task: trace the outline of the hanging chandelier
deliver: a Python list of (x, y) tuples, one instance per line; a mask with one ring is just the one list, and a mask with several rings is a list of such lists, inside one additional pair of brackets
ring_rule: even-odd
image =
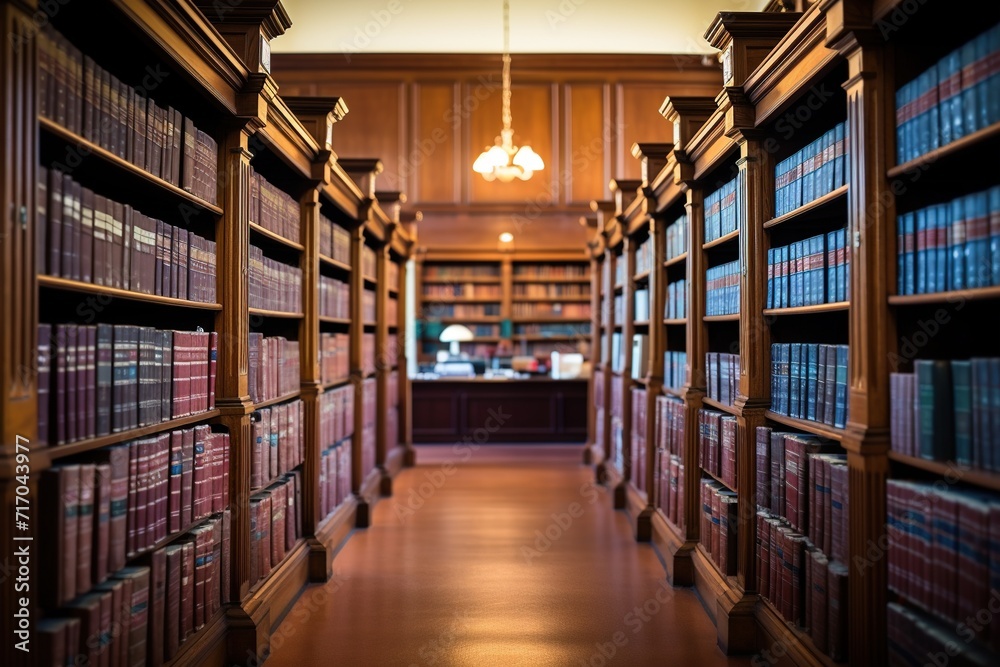
[(544, 163), (539, 155), (532, 150), (530, 146), (523, 146), (519, 148), (513, 144), (513, 133), (510, 107), (511, 93), (509, 41), (509, 0), (503, 0), (503, 21), (504, 39), (502, 75), (502, 119), (503, 127), (500, 134), (495, 140), (495, 145), (488, 148), (478, 156), (473, 165), (473, 170), (483, 176), (486, 181), (500, 180), (502, 182), (511, 182), (516, 178), (522, 180), (529, 180), (534, 172), (544, 169)]

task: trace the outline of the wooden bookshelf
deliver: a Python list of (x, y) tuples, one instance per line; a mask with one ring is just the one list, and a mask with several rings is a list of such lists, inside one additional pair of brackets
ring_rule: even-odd
[[(352, 349), (361, 349), (360, 292), (366, 282), (380, 294), (376, 330), (380, 336), (405, 329), (405, 267), (416, 239), (395, 210), (381, 210), (397, 201), (362, 190), (355, 178), (357, 163), (338, 159), (330, 143), (332, 126), (344, 117), (347, 108), (340, 98), (282, 98), (264, 65), (270, 41), (291, 25), (281, 3), (242, 15), (241, 32), (216, 28), (207, 0), (180, 0), (172, 3), (102, 2), (98, 9), (109, 21), (92, 22), (93, 7), (67, 5), (49, 19), (53, 28), (127, 85), (140, 85), (133, 70), (96, 46), (105, 42), (170, 74), (167, 86), (148, 95), (160, 108), (172, 105), (217, 144), (218, 160), (206, 170), (220, 175), (215, 205), (177, 185), (177, 174), (168, 181), (104, 148), (51, 118), (42, 117), (38, 33), (32, 26), (33, 3), (0, 3), (7, 27), (32, 48), (8, 49), (6, 63), (19, 74), (0, 93), (4, 107), (12, 112), (11, 136), (40, 137), (40, 141), (10, 143), (8, 167), (22, 176), (22, 187), (0, 193), (5, 210), (25, 209), (23, 219), (5, 218), (0, 227), (8, 251), (3, 262), (7, 288), (0, 297), (4, 339), (19, 341), (0, 350), (6, 390), (0, 393), (0, 421), (6, 442), (22, 436), (32, 442), (30, 496), (37, 499), (45, 470), (68, 462), (91, 462), (103, 448), (205, 423), (229, 434), (230, 549), (229, 590), (220, 591), (222, 608), (182, 645), (170, 664), (216, 666), (265, 659), (270, 634), (307, 582), (324, 582), (331, 576), (334, 554), (351, 530), (370, 521), (371, 506), (401, 467), (403, 434), (387, 448), (375, 471), (377, 493), (371, 493), (358, 471), (360, 447), (351, 462), (353, 491), (367, 493), (364, 506), (352, 492), (328, 517), (319, 515), (321, 452), (334, 443), (320, 443), (320, 396), (353, 384), (350, 376), (323, 383), (319, 377), (320, 327), (348, 333)], [(191, 331), (200, 326), (219, 335), (214, 409), (112, 434), (49, 447), (38, 446), (38, 322), (55, 324), (105, 322)], [(145, 294), (51, 275), (34, 263), (38, 225), (34, 188), (38, 167), (63, 167), (83, 188), (216, 243), (215, 303)], [(252, 436), (251, 413), (294, 399), (302, 401), (305, 456), (300, 466), (302, 519), (294, 546), (266, 577), (250, 585), (250, 517)], [(264, 256), (300, 269), (304, 276), (326, 275), (349, 281), (353, 299), (349, 318), (320, 317), (318, 280), (302, 280), (301, 313), (249, 308), (249, 246), (261, 247)], [(252, 403), (247, 388), (249, 333), (255, 329), (299, 342), (298, 389), (271, 400)], [(251, 201), (251, 168), (299, 206), (297, 224), (299, 242), (261, 226), (245, 205)], [(320, 213), (349, 235), (355, 251), (364, 242), (383, 251), (400, 269), (394, 285), (386, 285), (387, 274), (361, 276), (359, 252), (348, 261), (332, 258), (321, 244)], [(46, 576), (56, 554), (47, 531), (52, 517), (35, 514), (32, 536), (48, 553), (34, 565), (33, 578)], [(16, 486), (13, 447), (0, 452), (0, 486), (10, 499)], [(405, 416), (409, 397), (403, 353), (383, 373), (400, 372), (395, 407)], [(202, 520), (168, 535), (127, 562), (145, 564), (149, 553), (185, 539)], [(99, 303), (90, 315), (55, 306), (68, 298)], [(0, 594), (0, 611), (13, 615), (17, 603), (10, 588)], [(31, 618), (38, 619), (60, 614), (32, 600)], [(21, 664), (10, 642), (0, 650), (2, 664)], [(396, 294), (396, 320), (385, 321), (388, 294)], [(4, 534), (13, 529), (11, 517), (4, 520)], [(63, 164), (70, 152), (81, 161)]]
[(1000, 299), (1000, 286), (989, 287), (922, 294), (906, 295), (893, 294), (888, 296), (888, 304), (895, 306), (916, 306), (942, 304), (960, 304), (966, 301), (972, 301), (995, 300)]
[(928, 152), (907, 162), (889, 168), (886, 175), (891, 179), (912, 178), (912, 173), (920, 171), (942, 160), (954, 157), (960, 157), (965, 153), (973, 149), (995, 142), (1000, 136), (1000, 123), (995, 123), (987, 127), (962, 137), (946, 145)]
[(910, 456), (890, 450), (887, 455), (890, 460), (904, 466), (932, 473), (944, 479), (955, 479), (962, 482), (995, 491), (1000, 491), (1000, 473), (975, 469), (968, 466), (951, 461), (939, 461)]
[(807, 306), (780, 308), (772, 308), (763, 310), (764, 315), (773, 317), (807, 315), (822, 313), (847, 311), (850, 307), (850, 303), (845, 301)]
[(824, 195), (787, 213), (769, 220), (764, 223), (764, 228), (770, 228), (802, 219), (809, 214), (820, 210), (834, 202), (846, 197), (848, 190), (848, 185), (843, 185)]
[(839, 429), (826, 424), (808, 420), (795, 418), (784, 415), (768, 410), (765, 414), (768, 419), (788, 427), (801, 431), (839, 442), (844, 439), (844, 429)]

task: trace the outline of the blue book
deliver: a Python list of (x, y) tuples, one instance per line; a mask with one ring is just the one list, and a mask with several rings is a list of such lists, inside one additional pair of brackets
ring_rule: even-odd
[(954, 413), (954, 431), (955, 461), (961, 465), (972, 465), (972, 403), (971, 378), (972, 370), (970, 361), (952, 360), (951, 367)]
[(795, 153), (794, 161), (795, 163), (789, 203), (789, 211), (794, 210), (803, 204), (802, 195), (802, 169), (804, 158), (804, 149), (801, 149)]
[(904, 119), (904, 114), (906, 107), (907, 97), (910, 84), (908, 83), (897, 89), (895, 94), (896, 114), (897, 164), (902, 164), (908, 161), (908, 148), (906, 138), (906, 123)]
[(795, 272), (793, 276), (794, 283), (793, 288), (793, 306), (802, 306), (804, 301), (804, 292), (805, 276), (804, 257), (805, 255), (803, 242), (798, 241), (793, 244), (794, 254)]
[[(926, 111), (918, 111), (915, 118), (916, 130), (916, 156), (926, 154), (930, 149), (930, 143), (929, 118)], [(928, 85), (928, 72), (925, 71), (917, 77), (914, 93), (914, 105), (915, 109), (919, 110), (923, 103), (923, 99), (927, 93)]]
[(779, 161), (775, 167), (774, 173), (775, 193), (775, 206), (774, 217), (780, 217), (784, 213), (782, 200), (784, 189), (782, 182), (786, 167), (787, 159)]
[(807, 406), (806, 411), (806, 419), (816, 421), (817, 411), (818, 371), (819, 344), (809, 344), (805, 346), (808, 351), (807, 380), (806, 387)]
[(978, 56), (976, 40), (972, 40), (961, 46), (962, 86), (962, 105), (964, 114), (963, 123), (964, 135), (971, 134), (981, 129), (979, 107), (979, 86), (972, 80), (972, 76)]
[(799, 418), (800, 400), (799, 386), (801, 374), (801, 351), (802, 345), (798, 343), (792, 343), (790, 346), (790, 369), (789, 376), (790, 380), (789, 393), (789, 409), (788, 416)]
[(927, 259), (928, 265), (927, 290), (932, 293), (944, 291), (939, 279), (942, 275), (939, 261), (940, 256), (938, 245), (939, 239), (938, 206), (930, 206), (926, 208), (927, 228), (926, 236), (927, 240)]
[(815, 199), (815, 141), (804, 148), (803, 163), (802, 190), (802, 205), (809, 203)]
[(990, 380), (990, 420), (991, 426), (990, 430), (991, 438), (983, 466), (990, 470), (997, 470), (1000, 466), (1000, 417), (1000, 357), (994, 357), (989, 360), (990, 370), (989, 374)]
[(822, 142), (823, 159), (821, 169), (820, 187), (818, 190), (819, 197), (829, 193), (836, 187), (833, 182), (833, 175), (835, 159), (835, 129), (831, 128), (823, 135)]
[(928, 274), (929, 274), (928, 267), (929, 265), (927, 247), (928, 247), (928, 228), (927, 209), (920, 209), (915, 212), (916, 222), (916, 293), (919, 294), (929, 293)]
[(767, 252), (768, 277), (767, 282), (767, 287), (766, 308), (770, 309), (774, 307), (774, 277), (775, 263), (774, 259), (775, 253), (775, 248), (769, 248)]
[(961, 49), (956, 49), (940, 60), (938, 64), (939, 118), (941, 145), (945, 145), (960, 138), (963, 133), (963, 121), (961, 77)]
[[(990, 285), (992, 272), (990, 215), (989, 204), (990, 193), (986, 191), (969, 194), (966, 198), (966, 234), (969, 241), (969, 264), (974, 264), (975, 284), (968, 282), (968, 287), (986, 287)], [(970, 237), (970, 227), (974, 227), (975, 238)]]
[(977, 467), (985, 467), (986, 453), (990, 447), (991, 437), (991, 429), (990, 408), (993, 402), (990, 390), (990, 360), (985, 358), (973, 358), (971, 362), (972, 370), (972, 405), (973, 419), (972, 428), (973, 432), (972, 441), (972, 466)]
[[(992, 74), (988, 79), (987, 83), (988, 107), (989, 111), (988, 116), (988, 124), (992, 124), (1000, 121), (1000, 71), (994, 67)], [(995, 59), (1000, 52), (1000, 22), (988, 31), (988, 49), (992, 59)]]
[(923, 458), (930, 460), (952, 460), (955, 454), (953, 437), (954, 433), (951, 372), (950, 362), (939, 360), (915, 360), (914, 365), (918, 410), (918, 421), (916, 427), (919, 454)]
[(826, 286), (827, 302), (833, 302), (837, 301), (838, 292), (837, 289), (837, 272), (836, 257), (838, 238), (838, 233), (836, 231), (827, 233), (826, 238), (827, 249), (826, 254), (826, 271), (825, 276)]
[(923, 94), (929, 98), (927, 101), (927, 108), (925, 112), (925, 123), (929, 141), (929, 150), (933, 150), (941, 147), (940, 138), (940, 133), (938, 85), (937, 67), (931, 67), (926, 73), (926, 79)]
[(846, 183), (844, 171), (844, 160), (843, 156), (846, 148), (844, 131), (845, 129), (845, 123), (839, 123), (834, 129), (834, 135), (833, 139), (834, 145), (833, 178), (833, 185), (835, 189)]
[(848, 389), (848, 346), (839, 344), (836, 348), (836, 406), (835, 411), (834, 426), (838, 428), (842, 428), (846, 427), (847, 411)]
[(950, 227), (948, 242), (950, 257), (950, 280), (949, 289), (954, 290), (966, 289), (966, 257), (967, 253), (965, 217), (963, 199), (959, 198), (946, 205), (949, 209)]
[(991, 51), (991, 31), (986, 31), (977, 36), (974, 40), (977, 63), (977, 69), (980, 74), (979, 80), (976, 84), (976, 95), (979, 106), (979, 114), (978, 123), (981, 130), (991, 125), (991, 78), (990, 73), (996, 76), (996, 66), (990, 61)]
[(949, 205), (945, 203), (934, 206), (937, 216), (936, 224), (937, 247), (936, 245), (938, 274), (937, 283), (940, 291), (948, 290), (949, 276), (952, 270), (951, 265), (951, 260), (948, 245), (948, 238), (951, 222), (951, 210)]
[(991, 284), (995, 286), (1000, 284), (1000, 185), (992, 187), (989, 191), (988, 203), (989, 213), (991, 272)]
[(778, 394), (778, 383), (780, 363), (779, 352), (779, 344), (771, 344), (770, 349), (771, 358), (770, 365), (770, 394), (772, 410), (776, 409)]
[(827, 296), (825, 293), (825, 277), (827, 269), (827, 265), (826, 261), (827, 255), (824, 235), (820, 235), (812, 238), (812, 249), (814, 260), (814, 266), (812, 275), (813, 285), (813, 304), (821, 304), (827, 302)]

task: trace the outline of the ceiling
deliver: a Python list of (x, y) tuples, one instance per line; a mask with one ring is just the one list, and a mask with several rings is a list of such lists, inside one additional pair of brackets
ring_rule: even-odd
[[(272, 44), (273, 52), (378, 53), (498, 53), (502, 51), (502, 0), (283, 0), (294, 26)], [(663, 54), (710, 53), (712, 49), (702, 36), (718, 11), (760, 11), (768, 0), (511, 0), (511, 53), (608, 53)]]

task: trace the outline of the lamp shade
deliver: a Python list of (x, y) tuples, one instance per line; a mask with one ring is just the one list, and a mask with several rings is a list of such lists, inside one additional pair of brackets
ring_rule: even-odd
[(474, 340), (474, 334), (468, 327), (458, 324), (452, 324), (445, 328), (439, 336), (439, 340), (446, 343), (457, 342), (466, 342)]
[(513, 164), (520, 167), (529, 172), (539, 171), (544, 169), (544, 163), (540, 156), (532, 150), (530, 146), (522, 146), (513, 158)]

